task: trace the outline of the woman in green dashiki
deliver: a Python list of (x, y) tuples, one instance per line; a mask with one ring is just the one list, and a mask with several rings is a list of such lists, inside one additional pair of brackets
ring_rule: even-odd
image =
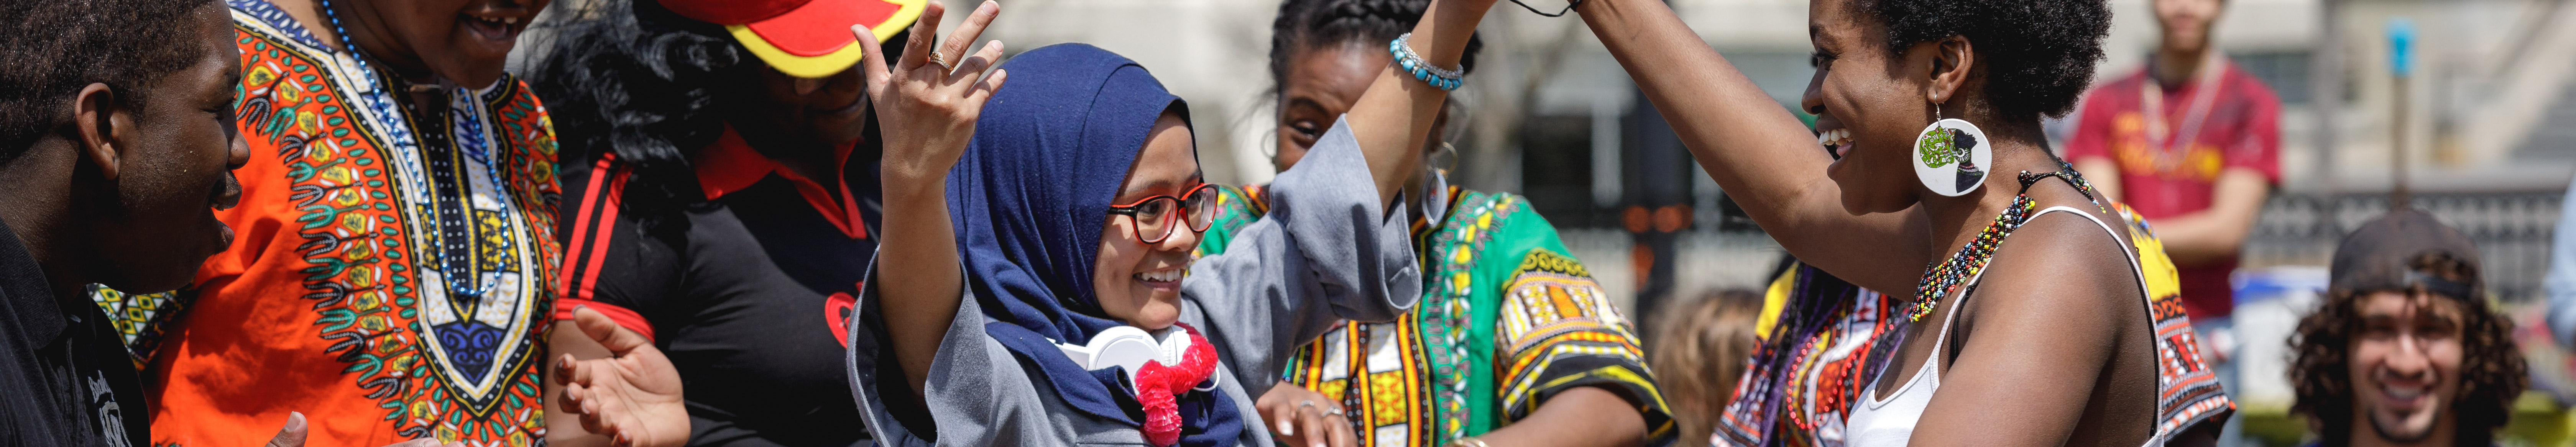
[[(1346, 323), (1298, 349), (1284, 372), (1286, 381), (1258, 398), (1265, 426), (1289, 445), (1483, 445), (1621, 446), (1670, 444), (1676, 431), (1645, 362), (1631, 322), (1617, 311), (1580, 262), (1569, 255), (1553, 227), (1518, 195), (1473, 191), (1448, 185), (1439, 171), (1427, 169), (1411, 181), (1415, 242), (1424, 266), (1425, 294), (1411, 311), (1392, 323)], [(1279, 99), (1279, 137), (1274, 162), (1282, 171), (1297, 162), (1309, 146), (1354, 102), (1391, 58), (1385, 46), (1421, 18), (1428, 0), (1286, 0), (1275, 23), (1270, 65)], [(1223, 189), (1219, 200), (1220, 216), (1201, 241), (1201, 254), (1222, 253), (1231, 231), (1267, 211), (1261, 186)], [(1471, 42), (1461, 67), (1472, 72), (1477, 44)], [(1426, 140), (1426, 155), (1447, 145)]]

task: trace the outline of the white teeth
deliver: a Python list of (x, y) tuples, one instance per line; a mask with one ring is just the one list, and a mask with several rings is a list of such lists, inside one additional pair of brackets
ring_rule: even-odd
[(501, 19), (504, 24), (515, 24), (518, 22), (518, 18), (514, 17), (509, 17)]
[(1169, 269), (1157, 271), (1141, 273), (1134, 275), (1138, 279), (1155, 282), (1175, 282), (1180, 280), (1183, 275), (1183, 270), (1179, 269)]
[(2406, 400), (2415, 398), (2423, 393), (2423, 389), (2419, 388), (2405, 387), (2387, 387), (2383, 389), (2389, 397), (2401, 400)]
[(1850, 143), (1850, 133), (1848, 129), (1834, 129), (1820, 132), (1817, 136), (1817, 140), (1820, 145), (1826, 145), (1830, 146), (1841, 145), (1846, 145)]

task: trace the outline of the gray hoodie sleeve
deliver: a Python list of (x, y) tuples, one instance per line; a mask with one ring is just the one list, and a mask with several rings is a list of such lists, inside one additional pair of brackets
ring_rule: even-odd
[[(1183, 283), (1183, 321), (1199, 329), (1220, 352), (1223, 390), (1234, 401), (1246, 424), (1240, 443), (1247, 446), (1271, 445), (1252, 403), (1277, 377), (1283, 354), (1344, 318), (1367, 321), (1392, 320), (1418, 298), (1421, 282), (1409, 239), (1408, 219), (1381, 214), (1378, 193), (1346, 125), (1337, 124), (1297, 168), (1281, 175), (1272, 187), (1272, 213), (1245, 228), (1224, 254), (1197, 260)], [(1043, 376), (984, 331), (987, 322), (974, 295), (964, 296), (934, 359), (921, 401), (915, 402), (899, 367), (882, 344), (886, 333), (873, 278), (861, 290), (858, 316), (851, 321), (847, 363), (854, 397), (877, 444), (892, 446), (1011, 445), (1023, 446), (1144, 445), (1135, 427), (1091, 418), (1057, 400)]]
[(860, 404), (865, 425), (879, 445), (897, 446), (1004, 445), (1041, 446), (1072, 446), (1077, 438), (1069, 423), (1055, 420), (1073, 416), (1051, 412), (1033, 377), (1011, 352), (983, 330), (987, 320), (972, 292), (961, 298), (957, 314), (944, 335), (918, 407), (909, 397), (911, 392), (899, 365), (891, 359), (891, 350), (882, 345), (885, 334), (874, 281), (869, 281), (862, 291), (860, 316), (852, 320), (848, 362), (854, 397)]
[(1261, 219), (1240, 229), (1223, 253), (1196, 260), (1182, 284), (1183, 321), (1201, 329), (1220, 351), (1220, 358), (1241, 377), (1244, 391), (1258, 397), (1275, 382), (1290, 350), (1318, 336), (1340, 320), (1389, 321), (1409, 309), (1421, 293), (1422, 282), (1403, 205), (1388, 207), (1396, 212), (1384, 213), (1367, 163), (1345, 120), (1337, 122), (1293, 169), (1279, 175), (1269, 187), (1271, 209)]

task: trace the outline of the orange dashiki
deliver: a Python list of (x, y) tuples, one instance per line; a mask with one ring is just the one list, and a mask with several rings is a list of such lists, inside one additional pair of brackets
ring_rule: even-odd
[(479, 446), (521, 446), (541, 444), (545, 431), (540, 380), (543, 335), (557, 290), (555, 141), (544, 109), (518, 80), (506, 76), (489, 88), (444, 90), (447, 113), (409, 120), (395, 87), (345, 52), (323, 46), (295, 20), (264, 0), (229, 0), (243, 67), (238, 123), (251, 151), (250, 162), (236, 172), (244, 189), (241, 205), (217, 214), (240, 233), (233, 248), (206, 261), (195, 284), (172, 296), (100, 294), (102, 304), (114, 309), (152, 383), (152, 438), (155, 445), (245, 446), (266, 443), (293, 410), (309, 417), (309, 446), (375, 446), (422, 437)]

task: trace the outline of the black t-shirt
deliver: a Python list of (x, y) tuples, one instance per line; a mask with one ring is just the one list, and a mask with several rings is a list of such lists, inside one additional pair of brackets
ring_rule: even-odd
[[(868, 229), (852, 237), (821, 215), (784, 176), (755, 174), (760, 179), (668, 217), (680, 221), (651, 225), (632, 212), (610, 211), (618, 204), (600, 191), (620, 191), (618, 177), (633, 178), (611, 158), (610, 162), (567, 163), (562, 182), (570, 186), (563, 215), (569, 296), (625, 308), (647, 320), (656, 344), (676, 365), (684, 381), (686, 402), (692, 421), (690, 445), (759, 446), (857, 445), (869, 439), (847, 384), (845, 325), (876, 244)], [(873, 163), (852, 166), (870, 194), (860, 195), (866, 222), (875, 222)], [(602, 181), (593, 180), (603, 166), (616, 173)]]
[(135, 369), (120, 337), (97, 305), (85, 302), (64, 302), (53, 294), (44, 273), (11, 230), (0, 225), (0, 445), (28, 445), (148, 447), (148, 411)]

